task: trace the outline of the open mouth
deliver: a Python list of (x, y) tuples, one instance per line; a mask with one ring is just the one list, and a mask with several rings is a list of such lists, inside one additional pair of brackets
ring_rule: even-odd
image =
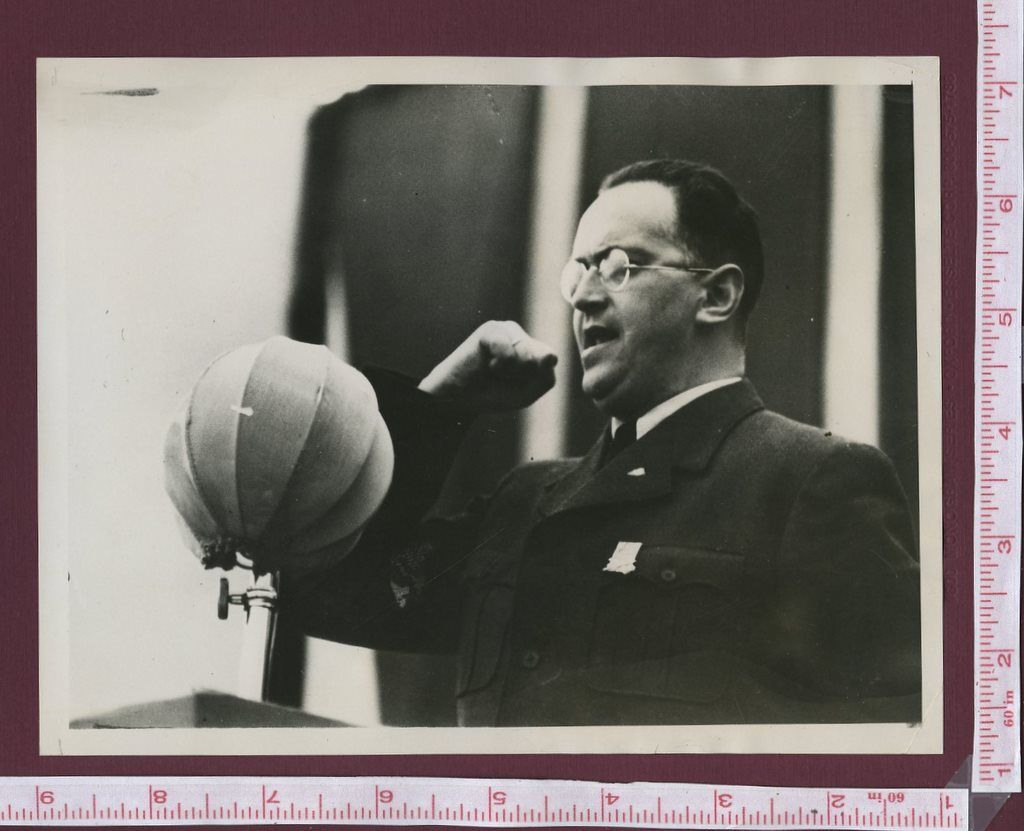
[(593, 325), (585, 328), (583, 332), (582, 341), (583, 350), (606, 343), (619, 337), (614, 330), (608, 327), (600, 325)]

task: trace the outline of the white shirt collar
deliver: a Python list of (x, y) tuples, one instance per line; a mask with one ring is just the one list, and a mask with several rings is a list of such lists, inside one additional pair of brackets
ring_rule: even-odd
[[(668, 417), (696, 399), (716, 389), (742, 381), (741, 377), (737, 376), (704, 383), (684, 391), (662, 402), (637, 419), (637, 438), (640, 438)], [(611, 419), (613, 436), (624, 421), (614, 417)]]

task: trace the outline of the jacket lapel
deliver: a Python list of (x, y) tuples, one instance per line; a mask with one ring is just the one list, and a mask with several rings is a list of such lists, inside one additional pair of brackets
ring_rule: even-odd
[(539, 506), (541, 514), (547, 516), (576, 508), (649, 499), (668, 493), (672, 488), (672, 472), (674, 468), (698, 471), (705, 468), (724, 438), (736, 423), (764, 406), (750, 382), (745, 380), (714, 390), (683, 407), (601, 467), (599, 463), (610, 434), (606, 429), (590, 451), (564, 475), (551, 483)]

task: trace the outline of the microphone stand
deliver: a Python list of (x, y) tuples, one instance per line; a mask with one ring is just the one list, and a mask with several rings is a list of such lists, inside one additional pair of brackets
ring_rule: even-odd
[(237, 693), (240, 697), (256, 701), (268, 701), (271, 661), (276, 625), (279, 576), (277, 572), (257, 573), (253, 567), (253, 563), (240, 553), (236, 553), (236, 565), (251, 572), (251, 583), (244, 592), (230, 595), (228, 578), (221, 578), (218, 605), (218, 618), (227, 619), (229, 605), (241, 605), (246, 612), (246, 621), (244, 629), (239, 669)]

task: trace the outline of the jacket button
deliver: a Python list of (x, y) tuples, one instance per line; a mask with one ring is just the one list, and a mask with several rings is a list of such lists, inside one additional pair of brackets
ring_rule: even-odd
[(672, 582), (676, 580), (677, 574), (675, 570), (670, 568), (666, 568), (661, 571), (660, 575), (661, 579), (665, 582)]
[(522, 655), (521, 660), (522, 666), (528, 669), (532, 669), (538, 666), (540, 659), (539, 653), (533, 650), (527, 650)]

